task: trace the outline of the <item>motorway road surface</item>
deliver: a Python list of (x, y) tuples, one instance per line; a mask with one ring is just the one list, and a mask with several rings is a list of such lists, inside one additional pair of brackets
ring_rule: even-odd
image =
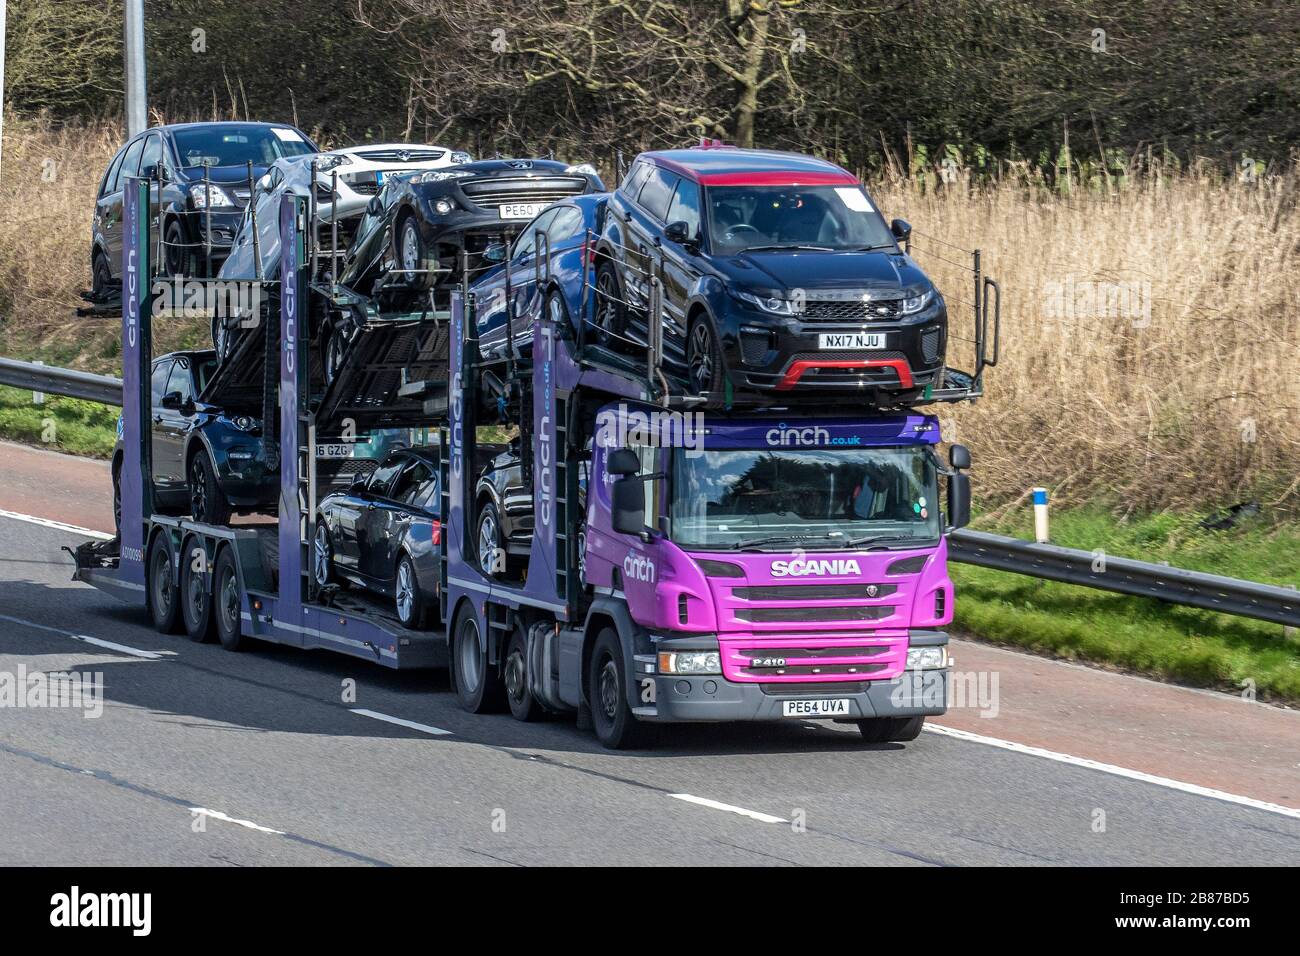
[(655, 750), (608, 753), (568, 718), (533, 724), (461, 712), (442, 672), (397, 673), (349, 658), (264, 645), (241, 655), (153, 631), (143, 612), (69, 579), (71, 563), (60, 547), (80, 543), (85, 534), (33, 522), (30, 516), (106, 529), (107, 475), (103, 465), (0, 444), (0, 673), (71, 670), (103, 674), (105, 707), (97, 719), (73, 709), (0, 708), (0, 863), (17, 864), (790, 864), (1300, 864), (1300, 715), (1290, 711), (962, 642), (955, 649), (958, 669), (999, 675), (997, 716), (976, 701), (947, 715), (912, 744), (864, 747), (853, 728), (798, 721), (777, 725), (692, 726), (667, 729)]

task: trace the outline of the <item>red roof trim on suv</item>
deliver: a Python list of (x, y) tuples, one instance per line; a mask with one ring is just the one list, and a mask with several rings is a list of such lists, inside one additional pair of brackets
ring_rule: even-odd
[(697, 181), (706, 186), (800, 186), (823, 185), (858, 185), (857, 178), (846, 172), (816, 172), (783, 171), (712, 173), (699, 176)]

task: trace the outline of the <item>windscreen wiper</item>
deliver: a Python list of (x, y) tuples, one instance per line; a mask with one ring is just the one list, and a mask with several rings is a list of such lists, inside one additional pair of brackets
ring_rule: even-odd
[(751, 246), (745, 248), (742, 252), (787, 250), (797, 250), (830, 252), (835, 251), (830, 247), (807, 244), (771, 244), (767, 245)]
[(836, 536), (829, 534), (814, 535), (810, 534), (787, 534), (785, 535), (776, 535), (734, 543), (726, 546), (725, 550), (733, 551), (762, 545), (803, 540), (827, 540)]
[(866, 544), (872, 544), (895, 541), (914, 540), (918, 542), (918, 547), (924, 546), (923, 539), (918, 539), (912, 535), (886, 535), (882, 536), (872, 535), (867, 535), (856, 538), (848, 539), (843, 542), (845, 548), (855, 547)]

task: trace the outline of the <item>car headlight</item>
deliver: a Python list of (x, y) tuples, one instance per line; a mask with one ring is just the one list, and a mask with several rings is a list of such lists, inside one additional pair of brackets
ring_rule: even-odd
[(902, 301), (901, 313), (906, 315), (916, 313), (927, 307), (935, 297), (935, 293), (934, 289), (930, 289), (919, 295), (906, 298)]
[(464, 151), (453, 151), (450, 155), (449, 162), (454, 165), (466, 164), (473, 161), (472, 155)]
[(237, 416), (231, 419), (232, 424), (241, 431), (251, 431), (256, 425), (256, 420), (248, 416)]
[(946, 646), (922, 646), (908, 649), (906, 659), (906, 670), (940, 669), (946, 667), (948, 663), (947, 650)]
[(431, 183), (464, 178), (469, 178), (475, 175), (471, 172), (459, 170), (433, 170), (424, 172), (415, 177), (415, 182), (422, 183)]
[(225, 207), (230, 207), (235, 204), (230, 197), (222, 188), (212, 184), (194, 184), (189, 186), (189, 194), (192, 205), (197, 208), (208, 208), (210, 199), (210, 208)]
[(565, 171), (567, 173), (594, 176), (599, 176), (598, 172), (592, 164), (588, 163), (582, 163), (568, 166)]
[(720, 653), (716, 651), (681, 651), (677, 652), (660, 652), (658, 656), (659, 672), (667, 674), (692, 674), (705, 675), (721, 673)]
[(773, 314), (787, 316), (794, 316), (798, 311), (795, 301), (773, 296), (762, 296), (752, 293), (739, 290), (733, 290), (733, 295), (742, 301), (752, 305), (763, 311)]

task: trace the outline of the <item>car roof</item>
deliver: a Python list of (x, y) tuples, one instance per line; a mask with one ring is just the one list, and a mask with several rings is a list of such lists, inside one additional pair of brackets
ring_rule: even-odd
[(181, 357), (187, 358), (193, 361), (203, 362), (214, 360), (216, 356), (215, 349), (199, 349), (197, 350), (180, 350), (167, 353), (155, 357), (150, 364), (155, 365), (165, 360), (172, 360)]
[(637, 157), (705, 185), (857, 185), (859, 179), (838, 165), (815, 157), (795, 153), (731, 147), (711, 147), (649, 151)]
[(192, 122), (168, 124), (152, 127), (141, 132), (164, 131), (172, 131), (199, 128), (220, 128), (249, 127), (269, 128), (276, 127), (298, 130), (292, 123), (255, 121), (212, 121), (210, 122)]

